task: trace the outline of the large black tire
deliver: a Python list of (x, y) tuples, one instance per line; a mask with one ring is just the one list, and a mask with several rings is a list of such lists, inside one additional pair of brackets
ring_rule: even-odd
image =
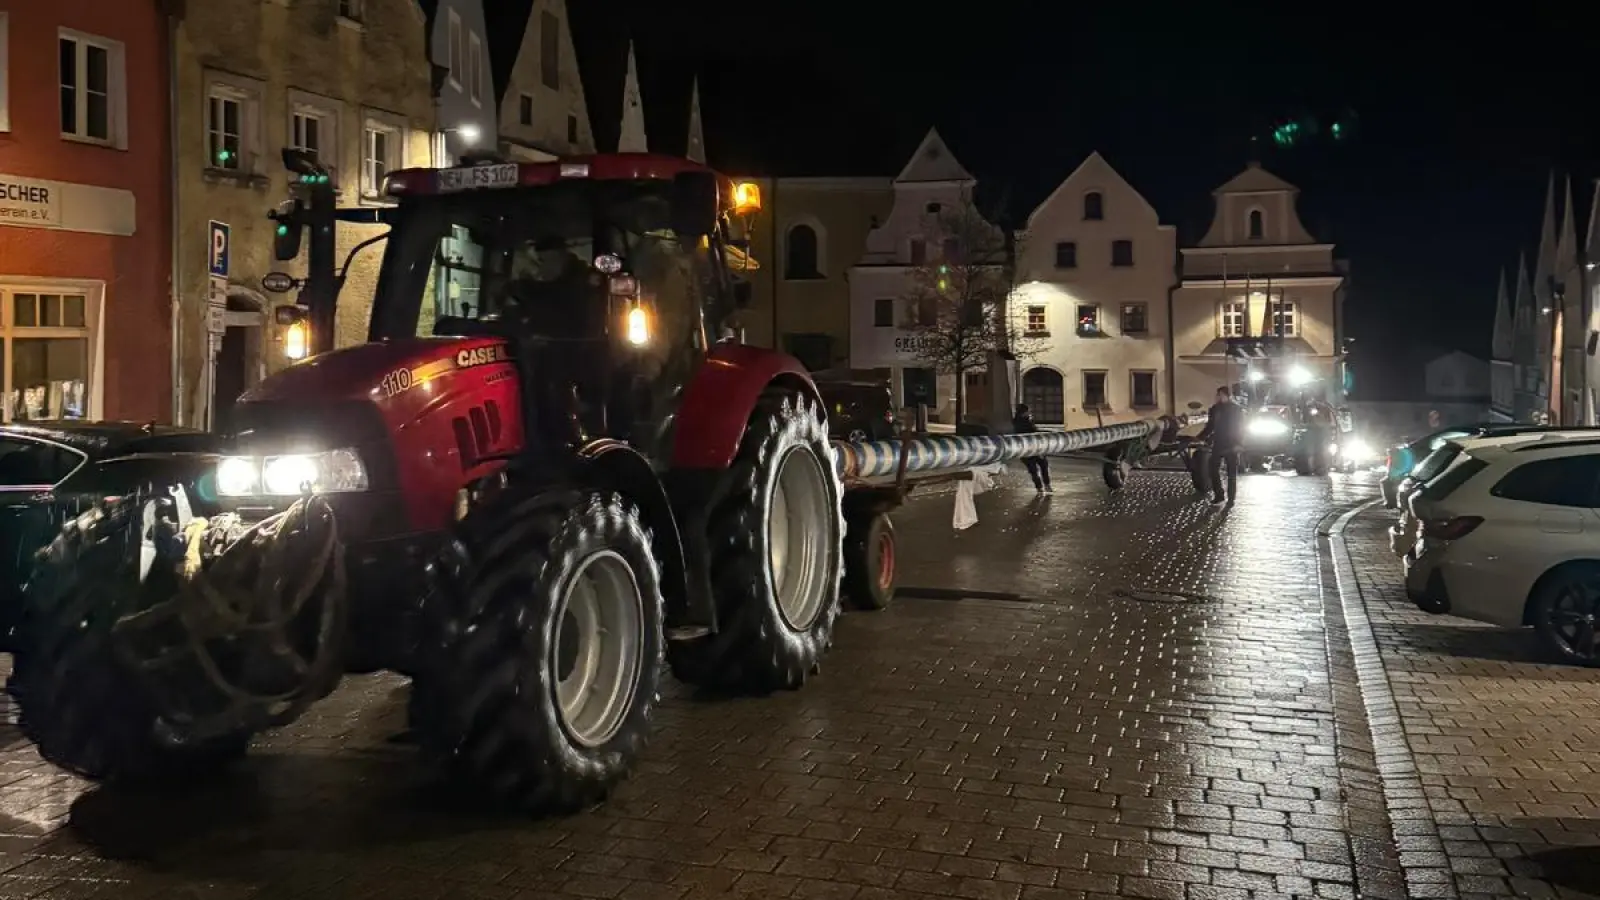
[[(111, 630), (120, 619), (167, 598), (176, 588), (175, 568), (183, 551), (174, 499), (164, 490), (146, 490), (119, 501), (102, 502), (67, 524), (42, 554), (24, 599), (22, 646), (14, 656), (14, 673), (6, 688), (17, 703), (21, 729), (47, 761), (91, 780), (111, 782), (190, 780), (222, 768), (245, 753), (251, 735), (235, 734), (196, 744), (174, 746), (160, 737), (158, 704), (145, 682), (119, 652)], [(140, 583), (141, 551), (144, 547), (157, 551), (147, 579)]]
[(1561, 566), (1540, 578), (1532, 592), (1528, 604), (1527, 620), (1533, 625), (1541, 651), (1551, 661), (1600, 669), (1600, 641), (1595, 624), (1590, 619), (1600, 613), (1600, 564), (1592, 562), (1576, 562)]
[(1120, 448), (1112, 448), (1106, 451), (1102, 467), (1102, 478), (1108, 489), (1114, 492), (1123, 488), (1131, 474), (1132, 467), (1124, 459), (1124, 451)]
[[(835, 474), (822, 413), (813, 399), (791, 389), (771, 387), (760, 396), (720, 494), (710, 511), (707, 524), (710, 570), (719, 629), (708, 636), (669, 644), (667, 656), (676, 677), (690, 684), (754, 693), (801, 687), (830, 645), (840, 606), (844, 528), (839, 478)], [(783, 566), (783, 585), (777, 585), (772, 561), (773, 523), (781, 518), (787, 533), (804, 533), (811, 552), (802, 554), (800, 570)], [(781, 473), (785, 480), (783, 516), (773, 516)], [(780, 598), (808, 597), (793, 614), (785, 612)]]
[(886, 609), (893, 602), (895, 591), (896, 538), (892, 522), (886, 513), (875, 513), (850, 519), (845, 542), (846, 569), (844, 597), (852, 610), (875, 611)]
[(1197, 494), (1204, 495), (1209, 495), (1211, 490), (1211, 468), (1212, 452), (1209, 447), (1202, 445), (1195, 448), (1193, 453), (1188, 457), (1187, 466), (1191, 478), (1191, 482)]
[[(434, 585), (424, 605), (418, 665), (410, 707), (413, 732), (425, 755), (493, 803), (533, 814), (568, 814), (598, 803), (626, 776), (648, 740), (662, 672), (663, 600), (651, 538), (634, 505), (612, 492), (571, 489), (541, 490), (538, 485), (512, 483), (465, 516), (432, 572)], [(596, 695), (617, 698), (589, 728), (580, 712), (563, 710), (559, 694), (584, 607), (579, 591), (594, 587), (587, 577), (598, 572), (611, 579), (596, 592), (598, 609), (611, 597), (619, 601), (609, 632), (618, 642), (591, 641), (576, 648), (594, 650), (597, 668), (606, 668), (604, 654), (612, 650), (632, 657)], [(588, 657), (573, 661), (573, 678)]]

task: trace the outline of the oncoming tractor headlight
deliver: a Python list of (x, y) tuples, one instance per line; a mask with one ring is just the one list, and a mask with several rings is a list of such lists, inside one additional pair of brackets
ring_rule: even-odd
[(297, 496), (307, 488), (318, 493), (364, 491), (368, 489), (368, 478), (361, 460), (354, 450), (340, 449), (321, 453), (291, 454), (260, 457), (227, 457), (220, 463), (217, 472), (218, 493), (224, 496), (243, 496), (258, 495)]
[(1280, 419), (1265, 417), (1253, 418), (1248, 424), (1247, 430), (1250, 435), (1260, 437), (1277, 437), (1288, 433), (1290, 427)]

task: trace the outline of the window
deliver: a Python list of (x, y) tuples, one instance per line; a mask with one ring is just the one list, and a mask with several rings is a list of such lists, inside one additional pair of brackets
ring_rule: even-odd
[(462, 79), (464, 54), (462, 22), (457, 12), (453, 9), (449, 10), (448, 28), (448, 78), (459, 87)]
[(363, 132), (362, 178), (361, 189), (363, 196), (370, 198), (382, 197), (384, 177), (390, 172), (402, 167), (402, 131), (396, 124), (370, 120), (366, 122)]
[(1082, 376), (1082, 408), (1086, 410), (1104, 410), (1109, 409), (1106, 390), (1107, 376), (1106, 371), (1083, 371)]
[(1076, 331), (1081, 336), (1099, 336), (1102, 332), (1099, 305), (1081, 304), (1076, 307)]
[(1083, 219), (1087, 221), (1098, 221), (1103, 220), (1103, 195), (1098, 192), (1089, 192), (1084, 195), (1083, 202)]
[(926, 264), (926, 242), (921, 239), (912, 239), (910, 242), (910, 264), (914, 266), (920, 266)]
[(942, 204), (938, 202), (930, 202), (926, 204), (925, 209), (926, 213), (930, 215), (939, 215), (942, 209)]
[(1280, 300), (1270, 303), (1271, 313), (1270, 329), (1273, 336), (1290, 337), (1298, 337), (1298, 325), (1295, 301)]
[(3, 417), (6, 422), (55, 419), (92, 419), (89, 391), (91, 383), (91, 299), (86, 291), (39, 287), (17, 288), (0, 288), (0, 367), (4, 372)]
[(906, 310), (906, 321), (904, 327), (911, 328), (928, 328), (935, 327), (938, 323), (939, 308), (935, 298), (931, 296), (923, 296), (910, 299), (907, 303)]
[(1075, 269), (1077, 265), (1077, 247), (1075, 242), (1060, 242), (1055, 245), (1055, 268), (1060, 269)]
[(1157, 407), (1156, 372), (1152, 371), (1132, 371), (1130, 375), (1130, 405), (1136, 409), (1151, 409)]
[(313, 111), (297, 109), (291, 116), (290, 146), (308, 153), (315, 157), (320, 157), (324, 144), (324, 117)]
[(1256, 240), (1262, 239), (1264, 235), (1264, 217), (1262, 211), (1258, 210), (1250, 210), (1248, 217), (1248, 233), (1249, 239)]
[(894, 319), (895, 305), (895, 298), (879, 298), (874, 301), (874, 327), (893, 327), (895, 323)]
[(1148, 332), (1147, 304), (1140, 302), (1122, 304), (1120, 317), (1121, 325), (1122, 334), (1143, 334)]
[(5, 11), (0, 10), (0, 132), (9, 131), (8, 72), (9, 68), (8, 45), (8, 18)]
[(474, 104), (481, 105), (483, 76), (482, 66), (483, 62), (482, 46), (478, 34), (469, 34), (469, 49), (467, 71), (469, 97)]
[(822, 277), (819, 267), (819, 242), (816, 230), (809, 225), (800, 224), (791, 227), (787, 233), (784, 278), (791, 280), (802, 280), (817, 279)]
[(1111, 251), (1111, 264), (1115, 267), (1129, 267), (1134, 264), (1133, 245), (1132, 240), (1117, 240), (1112, 242)]
[(65, 138), (117, 146), (126, 145), (121, 120), (124, 97), (123, 50), (120, 43), (61, 29), (59, 40), (59, 66), (61, 134)]
[(567, 118), (567, 138), (569, 145), (576, 145), (579, 141), (579, 124), (577, 116), (569, 114)]
[(1231, 301), (1222, 303), (1219, 308), (1218, 336), (1224, 338), (1245, 337), (1246, 305), (1243, 301)]
[(529, 95), (525, 94), (521, 94), (519, 98), (519, 114), (518, 119), (520, 124), (524, 126), (531, 126), (533, 123), (533, 98)]
[(1040, 366), (1027, 370), (1022, 377), (1022, 400), (1028, 407), (1037, 425), (1059, 425), (1065, 423), (1064, 379), (1058, 370)]
[(209, 168), (238, 172), (253, 172), (257, 155), (255, 121), (258, 104), (258, 95), (231, 84), (215, 82), (208, 87), (206, 118), (208, 160)]
[(560, 54), (561, 40), (559, 19), (551, 12), (543, 11), (540, 20), (540, 62), (541, 82), (547, 89), (560, 90)]
[(1026, 332), (1029, 334), (1044, 335), (1048, 334), (1047, 321), (1047, 311), (1044, 305), (1031, 305), (1026, 308)]
[(360, 21), (362, 12), (362, 0), (339, 0), (338, 5), (338, 15), (343, 18), (353, 21)]
[(1594, 508), (1600, 505), (1600, 455), (1586, 454), (1532, 461), (1517, 467), (1503, 477), (1491, 490), (1492, 495), (1506, 499), (1551, 506)]
[(71, 474), (86, 458), (83, 453), (52, 443), (7, 437), (0, 439), (0, 489), (29, 488), (54, 486)]

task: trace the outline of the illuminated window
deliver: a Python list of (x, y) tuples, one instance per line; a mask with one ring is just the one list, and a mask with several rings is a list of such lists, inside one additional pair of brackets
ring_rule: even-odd
[(1242, 301), (1231, 301), (1221, 304), (1219, 311), (1218, 336), (1224, 338), (1245, 337), (1246, 311), (1246, 304)]
[(1102, 334), (1100, 315), (1100, 307), (1096, 305), (1083, 304), (1076, 306), (1076, 331), (1081, 336), (1098, 336)]
[(1048, 332), (1046, 307), (1042, 305), (1031, 305), (1026, 308), (1026, 331), (1031, 334), (1042, 334)]
[(1289, 337), (1299, 337), (1297, 309), (1295, 301), (1281, 300), (1271, 303), (1271, 319), (1270, 324), (1271, 332), (1274, 336)]
[(85, 290), (0, 285), (0, 368), (3, 372), (3, 420), (8, 423), (24, 421), (91, 418), (92, 300)]

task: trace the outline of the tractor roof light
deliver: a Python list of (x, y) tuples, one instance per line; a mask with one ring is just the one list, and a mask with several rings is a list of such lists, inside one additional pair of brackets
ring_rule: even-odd
[(734, 185), (732, 194), (733, 210), (736, 214), (745, 215), (756, 213), (762, 209), (762, 199), (759, 186), (750, 182), (741, 182)]

